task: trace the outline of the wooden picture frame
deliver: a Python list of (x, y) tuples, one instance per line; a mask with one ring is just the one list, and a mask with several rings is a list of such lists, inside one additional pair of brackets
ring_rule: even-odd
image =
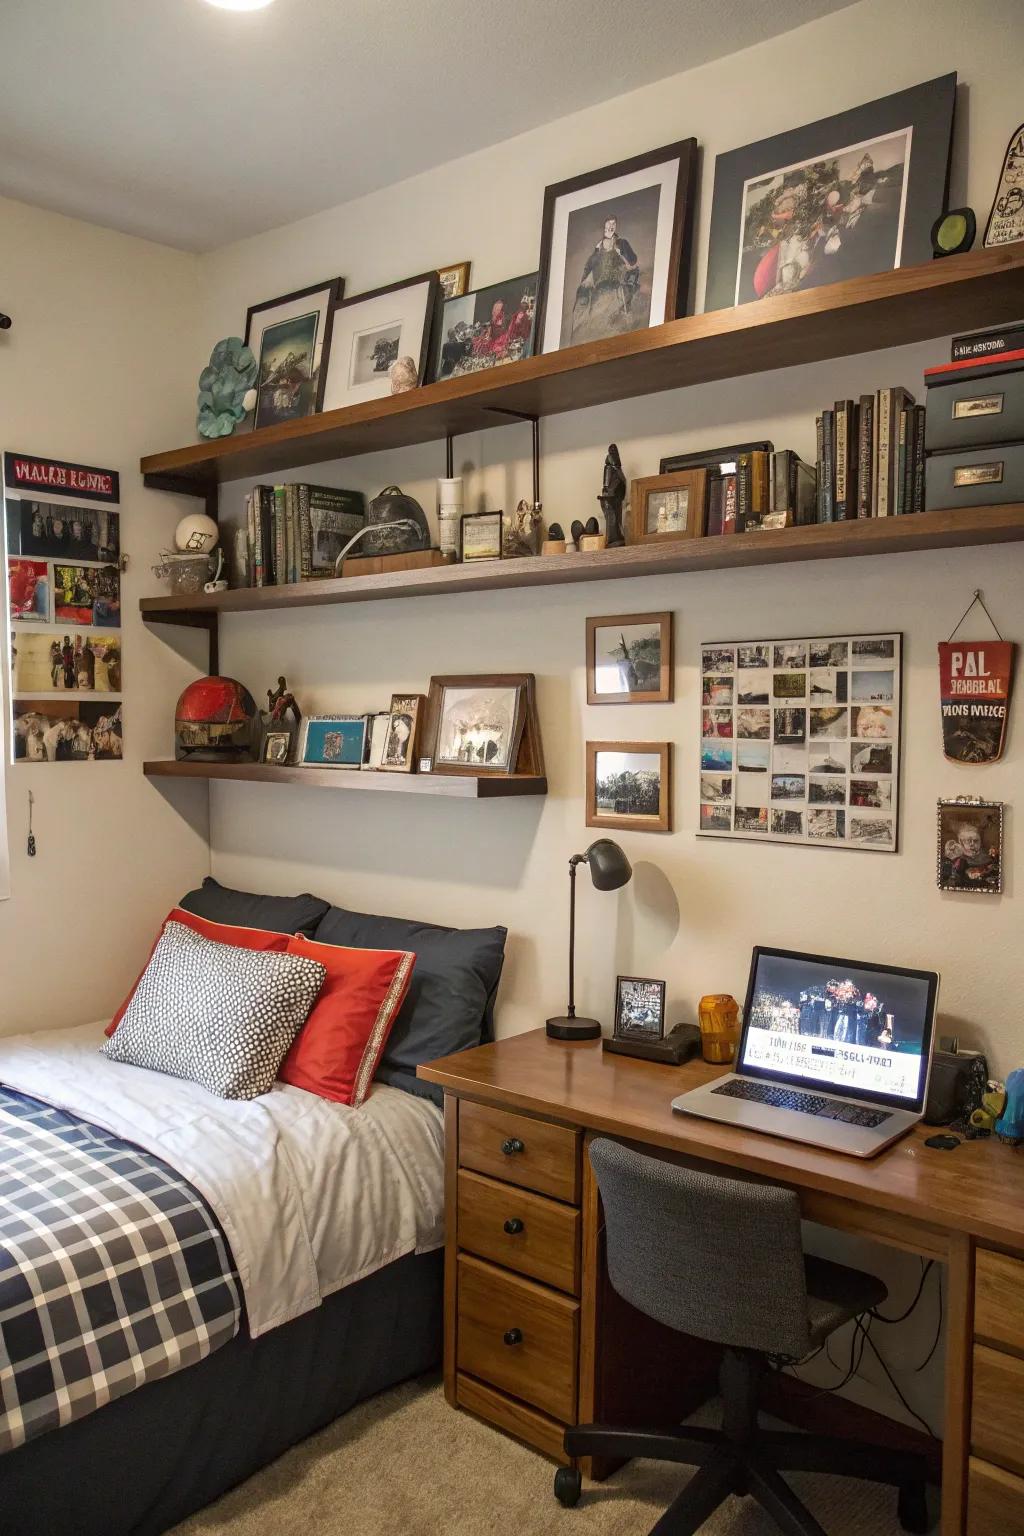
[[(675, 542), (702, 537), (705, 531), (707, 475), (705, 468), (693, 468), (636, 479), (631, 483), (628, 542), (634, 544)], [(651, 527), (653, 509), (650, 504), (652, 498), (662, 498), (664, 527)], [(684, 492), (686, 496), (685, 509), (679, 509), (678, 501)], [(676, 498), (674, 507), (670, 500)]]
[[(543, 776), (545, 770), (536, 705), (534, 674), (472, 674), (437, 676), (431, 678), (426, 708), (420, 771), (483, 777)], [(507, 700), (504, 707), (508, 734), (507, 750), (488, 759), (486, 742), (473, 743), (465, 756), (455, 756), (446, 737), (446, 710), (454, 701), (446, 700), (449, 692), (463, 693), (475, 712), (488, 707), (488, 695), (514, 690), (514, 707), (509, 711)]]
[(425, 703), (425, 696), (420, 694), (393, 694), (390, 701), (387, 731), (385, 736), (380, 765), (381, 771), (410, 773), (414, 769), (419, 748), (420, 727)]
[[(604, 741), (586, 741), (586, 826), (592, 827), (645, 832), (671, 832), (672, 785), (671, 781), (672, 747), (670, 742)], [(617, 806), (603, 810), (599, 807), (599, 758), (604, 755), (643, 759), (636, 769), (630, 770), (628, 764), (619, 768), (618, 772), (650, 771), (650, 759), (657, 758), (657, 808), (635, 811)]]
[(443, 298), (447, 300), (464, 296), (468, 292), (471, 267), (471, 262), (467, 260), (457, 263), (453, 263), (438, 269), (438, 277)]
[[(500, 510), (471, 513), (464, 513), (460, 519), (459, 532), (459, 558), (461, 563), (498, 560), (503, 558), (504, 513)], [(471, 537), (467, 541), (467, 524)]]
[[(257, 397), (253, 418), (255, 428), (303, 418), (322, 411), (330, 359), (334, 312), (344, 295), (344, 279), (336, 277), (249, 307), (247, 313), (243, 343), (252, 349), (258, 364), (256, 385)], [(278, 328), (296, 324), (314, 310), (319, 317), (315, 330), (311, 377), (313, 384), (303, 408), (290, 411), (273, 409), (265, 404), (264, 389), (268, 381), (263, 379), (263, 350), (267, 333)]]
[[(669, 610), (664, 612), (590, 617), (586, 620), (586, 657), (587, 703), (591, 705), (668, 703), (674, 700), (673, 616)], [(659, 634), (656, 687), (629, 686), (631, 682), (655, 682), (654, 677), (636, 676), (636, 668), (651, 667), (648, 660), (630, 654), (630, 647), (643, 642), (643, 635), (628, 637), (626, 631), (632, 629), (658, 628)], [(598, 655), (600, 631), (619, 630), (619, 657), (609, 648), (606, 660)], [(604, 668), (618, 666), (623, 687), (599, 687), (598, 669), (603, 660)]]
[[(429, 342), (438, 307), (440, 281), (435, 270), (340, 300), (334, 306), (332, 337), (332, 360), (327, 370), (321, 408), (327, 411), (391, 395), (390, 367), (401, 356), (412, 356), (416, 367), (417, 387), (424, 382), (429, 355)], [(371, 345), (374, 338), (386, 349), (382, 356), (390, 359), (386, 366), (368, 365), (376, 350)]]

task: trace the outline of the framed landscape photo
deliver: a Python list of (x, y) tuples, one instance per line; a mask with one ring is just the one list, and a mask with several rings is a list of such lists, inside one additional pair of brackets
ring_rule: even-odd
[(937, 809), (937, 881), (940, 891), (999, 895), (1003, 889), (1003, 804), (970, 797), (960, 797), (939, 801)]
[(661, 832), (671, 831), (671, 743), (587, 741), (586, 746), (586, 826), (625, 830)]
[(931, 228), (946, 207), (956, 79), (954, 72), (867, 104), (723, 154), (716, 158), (705, 301), (705, 311), (736, 306), (774, 295), (793, 293), (933, 259)]
[(443, 305), (431, 377), (436, 381), (482, 371), (531, 356), (533, 351), (538, 274), (534, 272), (457, 296), (447, 297)]
[(632, 482), (630, 500), (629, 543), (650, 543), (676, 541), (701, 537), (704, 532), (705, 502), (707, 475), (703, 467), (636, 479)]
[(635, 614), (587, 618), (586, 625), (587, 704), (630, 704), (672, 702), (673, 696), (673, 628), (671, 612)]
[(615, 1039), (651, 1042), (664, 1039), (666, 984), (663, 980), (618, 975), (616, 983), (613, 1035)]
[(432, 677), (427, 706), (428, 721), (424, 742), (425, 762), (430, 764), (429, 772), (506, 775), (514, 774), (532, 695), (533, 678), (526, 673)]
[(249, 308), (247, 316), (244, 341), (258, 360), (257, 395), (254, 424), (258, 428), (309, 416), (321, 409), (330, 352), (333, 310), (343, 293), (343, 279), (335, 278)]
[(691, 138), (549, 186), (544, 196), (538, 300), (537, 351), (544, 353), (655, 326), (687, 312), (697, 143)]
[(330, 363), (328, 367), (322, 409), (331, 410), (391, 395), (390, 368), (401, 357), (412, 357), (419, 385), (425, 378), (430, 332), (441, 286), (436, 272), (430, 272), (340, 301), (334, 308)]

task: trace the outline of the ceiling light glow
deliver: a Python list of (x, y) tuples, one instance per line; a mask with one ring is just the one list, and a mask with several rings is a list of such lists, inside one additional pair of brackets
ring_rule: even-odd
[(273, 0), (207, 0), (208, 3), (218, 8), (234, 11), (252, 11), (264, 8), (271, 4)]

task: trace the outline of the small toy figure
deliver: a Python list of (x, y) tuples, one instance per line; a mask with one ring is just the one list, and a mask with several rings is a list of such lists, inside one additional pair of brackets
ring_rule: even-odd
[(278, 677), (278, 685), (276, 689), (267, 691), (269, 716), (271, 724), (288, 724), (287, 717), (291, 713), (293, 726), (297, 727), (301, 721), (301, 711), (294, 696), (287, 688), (287, 679), (283, 675)]
[(523, 499), (520, 500), (514, 513), (503, 521), (503, 557), (507, 558), (538, 555), (541, 524), (541, 510)]
[(602, 490), (598, 497), (605, 521), (606, 545), (610, 548), (624, 545), (625, 541), (622, 528), (622, 511), (626, 493), (626, 478), (622, 469), (618, 446), (612, 442), (608, 449), (604, 467)]

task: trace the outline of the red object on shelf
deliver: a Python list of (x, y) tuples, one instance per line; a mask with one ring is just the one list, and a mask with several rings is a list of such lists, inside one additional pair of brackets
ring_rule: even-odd
[(179, 698), (175, 713), (176, 759), (184, 760), (239, 762), (253, 760), (255, 746), (257, 713), (255, 701), (244, 685), (231, 678), (220, 676), (208, 676), (191, 683)]

